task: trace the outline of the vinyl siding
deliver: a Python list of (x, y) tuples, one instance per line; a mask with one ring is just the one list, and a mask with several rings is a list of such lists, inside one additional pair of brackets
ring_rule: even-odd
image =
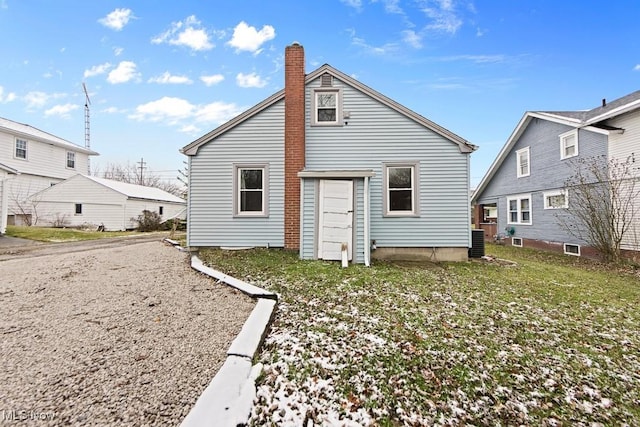
[[(635, 111), (627, 114), (625, 114), (608, 121), (609, 125), (625, 129), (624, 133), (620, 134), (613, 131), (609, 137), (609, 158), (615, 158), (624, 161), (631, 155), (635, 157), (636, 163), (640, 162), (640, 110)], [(634, 250), (640, 250), (640, 201), (637, 197), (635, 200), (635, 211), (637, 212), (632, 229), (627, 233), (623, 243), (623, 249)], [(636, 180), (634, 190), (636, 192), (640, 191), (640, 182)], [(637, 172), (636, 177), (640, 177), (640, 169), (636, 169)]]
[[(370, 182), (371, 208), (370, 238), (376, 240), (379, 247), (469, 247), (470, 219), (468, 197), (468, 155), (461, 153), (457, 145), (364, 94), (334, 78), (333, 85), (342, 89), (343, 97), (343, 110), (350, 113), (347, 125), (333, 127), (319, 126), (310, 126), (310, 106), (314, 87), (320, 87), (320, 78), (307, 85), (307, 112), (306, 159), (307, 169), (373, 169), (375, 173)], [(419, 203), (420, 217), (391, 218), (383, 217), (382, 196), (383, 162), (419, 162)]]
[[(37, 200), (40, 219), (39, 225), (49, 225), (57, 219), (64, 218), (69, 226), (79, 226), (89, 224), (95, 226), (103, 224), (108, 231), (132, 229), (138, 225), (132, 220), (138, 217), (144, 209), (157, 212), (159, 206), (164, 206), (164, 213), (163, 218), (169, 218), (185, 208), (184, 204), (162, 201), (128, 199), (125, 195), (82, 176), (78, 175), (33, 196), (32, 199)], [(74, 208), (77, 203), (82, 204), (82, 214), (76, 214)]]
[(27, 141), (27, 160), (14, 158), (15, 143), (16, 135), (9, 133), (0, 131), (0, 162), (19, 171), (23, 174), (55, 178), (60, 180), (68, 178), (78, 173), (87, 174), (87, 169), (88, 155), (82, 153), (76, 152), (75, 157), (75, 169), (66, 168), (66, 153), (71, 150), (21, 136), (19, 138)]
[(14, 157), (16, 135), (5, 131), (0, 131), (0, 163), (20, 171), (20, 175), (10, 181), (8, 188), (8, 215), (20, 214), (19, 204), (26, 208), (24, 200), (31, 195), (47, 188), (53, 183), (57, 183), (74, 175), (87, 172), (88, 155), (76, 151), (75, 158), (76, 165), (74, 169), (66, 168), (66, 153), (73, 150), (49, 144), (23, 136), (18, 137), (27, 141), (27, 159), (19, 159)]
[[(211, 142), (200, 147), (196, 156), (190, 158), (189, 212), (188, 227), (188, 245), (192, 247), (245, 246), (269, 246), (280, 247), (284, 245), (284, 101), (280, 101), (255, 116), (241, 123)], [(269, 167), (269, 216), (265, 218), (241, 218), (233, 216), (233, 163), (267, 163)]]
[[(577, 157), (561, 160), (560, 155), (560, 135), (573, 129), (572, 127), (540, 119), (534, 118), (529, 121), (524, 131), (494, 175), (491, 181), (477, 199), (477, 204), (497, 203), (498, 210), (497, 229), (499, 233), (504, 232), (506, 227), (514, 227), (516, 231), (515, 236), (527, 239), (534, 239), (555, 242), (562, 242), (582, 245), (587, 243), (568, 234), (558, 223), (557, 216), (567, 216), (566, 211), (561, 209), (544, 209), (544, 192), (562, 189), (567, 179), (573, 174), (574, 162)], [(580, 128), (578, 132), (578, 157), (587, 158), (606, 155), (607, 136)], [(531, 194), (531, 205), (532, 225), (507, 224), (508, 213), (507, 198), (519, 194)], [(517, 178), (516, 151), (530, 146), (530, 176)], [(571, 194), (569, 194), (569, 203), (571, 203)]]

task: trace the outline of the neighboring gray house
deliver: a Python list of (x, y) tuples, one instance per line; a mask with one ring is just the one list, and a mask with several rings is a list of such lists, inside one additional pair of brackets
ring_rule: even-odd
[(156, 212), (165, 220), (176, 218), (184, 219), (186, 211), (186, 201), (160, 189), (78, 174), (66, 180), (31, 196), (37, 208), (39, 219), (38, 225), (46, 226), (53, 225), (74, 227), (88, 225), (96, 227), (101, 225), (109, 231), (133, 229), (137, 227), (136, 219), (145, 210)]
[(15, 177), (18, 175), (18, 171), (1, 163), (0, 164), (0, 236), (6, 232), (8, 205), (9, 181), (10, 179)]
[[(474, 220), (476, 228), (485, 228), (485, 239), (502, 234), (515, 246), (526, 246), (559, 250), (571, 255), (580, 255), (593, 250), (587, 247), (587, 242), (570, 235), (558, 222), (557, 216), (569, 217), (566, 210), (571, 203), (571, 194), (564, 188), (567, 179), (576, 172), (575, 160), (598, 157), (624, 160), (635, 152), (640, 153), (640, 90), (609, 103), (603, 100), (602, 106), (587, 111), (541, 112), (526, 112), (523, 117), (489, 169), (472, 196), (472, 203), (475, 207)], [(623, 249), (638, 250), (638, 241), (627, 240)]]
[(340, 260), (344, 251), (353, 262), (369, 264), (371, 257), (418, 257), (436, 260), (462, 260), (467, 258), (471, 240), (469, 201), (469, 158), (476, 146), (328, 65), (305, 75), (303, 47), (294, 43), (285, 50), (285, 88), (235, 118), (185, 146), (181, 151), (189, 157), (188, 229), (187, 242), (189, 247), (281, 247), (298, 250), (302, 259)]
[(3, 223), (19, 225), (30, 224), (33, 219), (33, 207), (28, 201), (29, 196), (79, 173), (87, 173), (89, 156), (99, 154), (29, 125), (20, 123), (0, 117), (0, 163), (20, 173), (5, 182), (6, 186), (7, 208)]

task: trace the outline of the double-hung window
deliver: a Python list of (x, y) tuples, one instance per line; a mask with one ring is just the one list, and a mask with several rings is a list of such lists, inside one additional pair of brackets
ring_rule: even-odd
[(385, 188), (384, 191), (384, 211), (386, 216), (415, 216), (419, 214), (418, 209), (418, 163), (408, 163), (406, 164), (385, 164), (383, 176)]
[(75, 152), (67, 152), (66, 155), (66, 167), (71, 169), (75, 169)]
[(27, 140), (17, 139), (15, 141), (15, 158), (22, 159), (27, 159)]
[(554, 191), (546, 192), (543, 194), (544, 200), (544, 209), (559, 209), (568, 208), (568, 201), (567, 192), (563, 190), (558, 190)]
[(510, 197), (507, 198), (508, 215), (507, 222), (509, 224), (532, 224), (531, 199), (531, 194), (526, 195), (522, 195)]
[(529, 147), (527, 147), (516, 151), (517, 165), (517, 178), (525, 177), (530, 175), (530, 151)]
[(560, 135), (560, 141), (561, 159), (565, 159), (579, 155), (578, 154), (578, 130), (574, 130)]
[(258, 165), (234, 165), (234, 216), (268, 216), (268, 165), (264, 164)]
[(339, 89), (332, 88), (330, 89), (316, 89), (313, 93), (313, 111), (312, 124), (315, 125), (341, 125), (341, 93)]

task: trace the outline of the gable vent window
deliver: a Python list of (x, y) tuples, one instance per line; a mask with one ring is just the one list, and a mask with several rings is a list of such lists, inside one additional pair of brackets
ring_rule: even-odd
[(331, 87), (332, 85), (332, 77), (330, 74), (326, 73), (322, 75), (321, 80), (321, 86), (324, 87)]

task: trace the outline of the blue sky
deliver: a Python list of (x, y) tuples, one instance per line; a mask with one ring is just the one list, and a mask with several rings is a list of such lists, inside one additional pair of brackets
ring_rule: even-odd
[(103, 167), (110, 163), (135, 163), (143, 157), (149, 169), (167, 179), (174, 179), (184, 160), (178, 149), (282, 88), (284, 47), (296, 40), (304, 46), (308, 73), (325, 62), (481, 147), (471, 157), (471, 186), (478, 183), (526, 110), (578, 110), (596, 108), (604, 97), (611, 101), (640, 88), (640, 1), (585, 1), (332, 0), (310, 1), (266, 0), (149, 2), (143, 1), (0, 0), (0, 116), (25, 123), (84, 146), (84, 81), (91, 99), (91, 148), (102, 154), (91, 163)]

